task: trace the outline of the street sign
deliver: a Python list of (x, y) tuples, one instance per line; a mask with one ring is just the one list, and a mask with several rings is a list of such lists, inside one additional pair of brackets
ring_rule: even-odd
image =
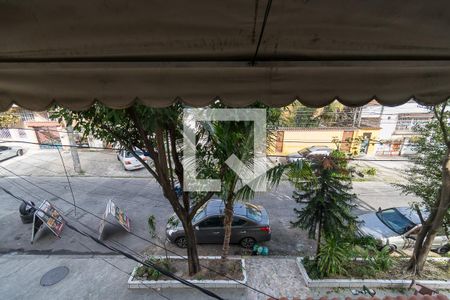
[[(33, 242), (34, 238), (36, 234), (42, 227), (43, 224), (50, 229), (56, 236), (60, 238), (65, 224), (65, 222), (63, 218), (56, 208), (52, 204), (47, 201), (44, 201), (35, 212), (33, 217), (33, 221), (31, 242)], [(38, 219), (43, 222), (37, 222), (36, 218)]]
[(105, 225), (105, 223), (109, 215), (113, 215), (118, 223), (128, 232), (130, 232), (131, 231), (130, 226), (130, 220), (127, 216), (123, 210), (122, 210), (110, 200), (109, 200), (106, 206), (106, 208), (99, 226), (99, 238), (101, 238)]

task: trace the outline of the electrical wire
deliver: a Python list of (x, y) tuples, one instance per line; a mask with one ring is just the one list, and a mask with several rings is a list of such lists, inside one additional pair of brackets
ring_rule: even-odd
[[(149, 260), (143, 261), (124, 251), (116, 248), (81, 230), (70, 224), (67, 220), (63, 218), (65, 222), (65, 226), (78, 233), (90, 239), (108, 249), (114, 252), (118, 253), (147, 267), (153, 268), (162, 274), (179, 282), (189, 287), (194, 288), (207, 295), (211, 297), (216, 299), (223, 300), (223, 298), (208, 290), (204, 288), (190, 282), (160, 267), (154, 263)], [(4, 192), (8, 194), (12, 197), (20, 202), (24, 203), (43, 213), (48, 217), (58, 222), (53, 216), (42, 210), (31, 203), (27, 201), (22, 198), (15, 195), (8, 190), (2, 187), (0, 187)]]
[[(162, 298), (169, 300), (171, 300), (171, 299), (160, 292), (155, 288), (152, 287), (147, 284), (142, 280), (138, 280), (140, 284), (141, 284), (151, 289), (152, 290)], [(132, 272), (128, 272), (124, 270), (123, 270), (116, 265), (108, 261), (104, 258), (101, 258), (103, 261), (110, 265), (114, 268), (123, 273), (129, 276), (132, 276)], [(78, 243), (93, 253), (92, 249), (91, 249), (86, 245), (77, 239)], [(136, 278), (134, 277), (132, 278), (136, 280)]]
[[(309, 140), (310, 141), (302, 140), (285, 140), (282, 142), (289, 143), (325, 143), (329, 144), (333, 143), (333, 144), (337, 143), (340, 144), (344, 143), (344, 144), (353, 142), (352, 140), (348, 141), (337, 141), (335, 142), (331, 140), (317, 140), (313, 141)], [(52, 148), (56, 147), (56, 144), (49, 144), (33, 142), (14, 140), (7, 140), (1, 139), (0, 143), (10, 143), (29, 144), (43, 146), (49, 146)], [(113, 150), (123, 150), (120, 148), (95, 147), (90, 147), (88, 148), (79, 146), (79, 145), (60, 144), (58, 146), (65, 147), (72, 147), (80, 149), (90, 149)], [(369, 142), (372, 145), (378, 145), (376, 144), (384, 145), (388, 145), (394, 143), (391, 141), (374, 140)], [(416, 145), (418, 144), (409, 142), (402, 145)]]
[(262, 40), (266, 25), (269, 15), (271, 9), (272, 1), (273, 0), (268, 0), (263, 21), (263, 22), (259, 36), (257, 45), (255, 51), (255, 52), (251, 61), (251, 65), (254, 66), (259, 50)]
[[(28, 190), (19, 184), (9, 179), (8, 181), (23, 191), (28, 195), (39, 201), (46, 201), (47, 199), (42, 198), (42, 199), (36, 196)], [(146, 284), (144, 281), (140, 280), (141, 283), (147, 287), (151, 289), (160, 296), (165, 299), (171, 300), (160, 292), (156, 289)], [(115, 265), (103, 258), (100, 258), (104, 261), (117, 269), (122, 272), (130, 276), (132, 276), (132, 272), (127, 272), (121, 269)], [(83, 223), (81, 221), (74, 218), (70, 218), (72, 219), (81, 225), (95, 233), (95, 230)], [(86, 248), (94, 255), (94, 251), (78, 239), (76, 239), (82, 246)], [(54, 204), (52, 204), (54, 207), (58, 209), (58, 211), (62, 212), (63, 210)], [(71, 217), (66, 214), (65, 212), (66, 217)]]
[[(254, 291), (264, 295), (270, 298), (279, 299), (272, 295), (268, 294), (249, 285), (241, 282), (229, 276), (204, 265), (201, 265), (201, 267), (237, 283), (246, 287)], [(1, 168), (18, 177), (22, 179), (30, 184), (67, 203), (70, 205), (74, 205), (72, 203), (56, 194), (49, 191), (37, 185), (7, 168), (0, 165), (0, 169)], [(133, 236), (149, 243), (168, 252), (186, 260), (188, 257), (178, 254), (178, 253), (158, 244), (146, 238), (131, 232), (128, 233)], [(78, 209), (100, 220), (103, 220), (107, 223), (117, 228), (121, 228), (121, 226), (117, 224), (111, 222), (100, 217), (86, 209), (78, 205), (75, 205)]]

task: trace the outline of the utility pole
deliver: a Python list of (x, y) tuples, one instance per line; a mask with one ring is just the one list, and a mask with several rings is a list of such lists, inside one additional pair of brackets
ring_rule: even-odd
[(359, 113), (358, 118), (358, 128), (362, 127), (361, 126), (362, 113), (362, 109), (364, 108), (360, 107), (361, 108), (358, 108)]
[(70, 146), (70, 150), (73, 162), (73, 166), (76, 173), (81, 173), (81, 166), (79, 157), (78, 152), (77, 146), (74, 140), (73, 129), (74, 128), (70, 125), (68, 125), (67, 128), (67, 132)]

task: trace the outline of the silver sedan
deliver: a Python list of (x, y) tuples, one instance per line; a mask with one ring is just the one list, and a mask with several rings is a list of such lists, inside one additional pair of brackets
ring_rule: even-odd
[[(370, 236), (374, 238), (378, 241), (380, 247), (388, 246), (393, 250), (410, 248), (414, 247), (415, 240), (422, 226), (422, 222), (418, 213), (409, 207), (398, 207), (381, 210), (373, 213), (362, 214), (358, 217), (359, 225), (359, 233), (364, 236)], [(437, 253), (444, 254), (450, 250), (450, 244), (445, 234), (441, 233), (436, 236), (432, 244), (431, 249)], [(422, 218), (426, 220), (430, 214), (425, 211), (421, 211)]]

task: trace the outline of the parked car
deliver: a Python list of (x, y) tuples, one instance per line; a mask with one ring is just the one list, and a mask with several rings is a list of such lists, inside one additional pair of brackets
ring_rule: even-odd
[[(136, 159), (129, 150), (120, 150), (117, 155), (117, 159), (122, 163), (125, 170), (135, 170), (140, 169), (144, 167), (141, 163), (141, 162)], [(135, 152), (139, 157), (145, 161), (148, 161), (149, 158), (150, 157), (140, 150), (135, 150)]]
[[(358, 217), (359, 225), (359, 233), (364, 236), (370, 236), (374, 238), (378, 241), (380, 247), (384, 247), (388, 246), (391, 250), (412, 248), (422, 225), (420, 217), (416, 210), (409, 207), (395, 207), (377, 211), (379, 212), (363, 214)], [(443, 254), (450, 250), (450, 246), (448, 238), (441, 231), (435, 238), (431, 248), (435, 252)], [(422, 218), (426, 220), (430, 214), (426, 211), (421, 211)]]
[(16, 146), (6, 146), (0, 145), (0, 161), (2, 161), (8, 159), (12, 157), (19, 156), (23, 155), (24, 151), (23, 148)]
[(313, 156), (320, 156), (318, 155), (326, 156), (330, 155), (330, 154), (333, 150), (330, 148), (326, 146), (313, 146), (311, 147), (305, 148), (294, 153), (288, 155), (287, 158), (287, 162), (290, 163), (300, 160), (308, 159), (309, 158)]
[[(245, 248), (252, 248), (256, 242), (262, 242), (271, 240), (271, 232), (268, 213), (263, 207), (247, 203), (235, 203), (234, 208), (234, 214), (232, 224), (231, 243), (238, 244)], [(217, 199), (213, 199), (204, 204), (198, 211), (193, 220), (197, 242), (201, 243), (222, 244), (224, 237), (224, 204), (222, 200)], [(174, 214), (168, 221), (166, 229), (166, 235), (169, 240), (181, 248), (187, 247), (187, 241), (185, 237), (184, 231), (177, 217)]]

